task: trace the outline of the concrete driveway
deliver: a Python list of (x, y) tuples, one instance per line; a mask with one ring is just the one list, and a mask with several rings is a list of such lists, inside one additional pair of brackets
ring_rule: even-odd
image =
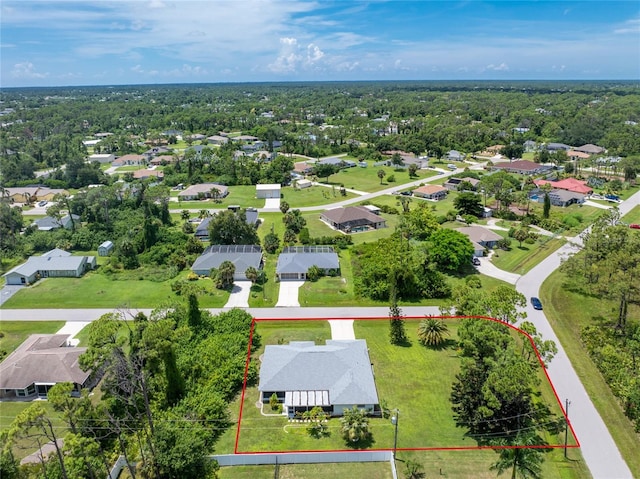
[(340, 319), (338, 320), (329, 320), (331, 331), (331, 336), (333, 340), (355, 340), (355, 335), (353, 327), (353, 320), (347, 319)]
[(235, 281), (228, 301), (224, 307), (227, 308), (239, 307), (240, 308), (248, 308), (249, 306), (248, 300), (249, 300), (251, 285), (252, 285), (251, 281)]
[(19, 285), (6, 285), (1, 289), (0, 290), (0, 306), (2, 305), (18, 291), (25, 286)]
[(276, 211), (274, 212), (280, 211), (280, 198), (266, 198), (265, 200), (265, 204), (263, 210), (267, 211)]
[(483, 257), (479, 258), (481, 265), (476, 267), (480, 273), (502, 280), (511, 284), (515, 284), (519, 280), (521, 276), (517, 274), (513, 273), (507, 272), (498, 268), (491, 263), (490, 259), (494, 251), (492, 250), (487, 257)]
[(275, 307), (299, 307), (298, 292), (299, 288), (304, 284), (304, 281), (294, 280), (296, 281), (281, 281), (280, 285), (278, 301)]

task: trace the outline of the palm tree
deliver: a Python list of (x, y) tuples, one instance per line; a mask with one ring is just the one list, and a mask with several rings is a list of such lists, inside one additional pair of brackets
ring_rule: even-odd
[(445, 341), (445, 336), (449, 335), (448, 325), (444, 321), (433, 318), (428, 318), (421, 321), (418, 328), (418, 338), (423, 345), (434, 348), (442, 346)]
[(379, 171), (378, 169), (377, 175), (380, 180), (380, 184), (382, 184), (382, 181), (386, 174), (384, 170), (380, 169)]
[(190, 213), (187, 209), (181, 211), (181, 219), (186, 222), (188, 221), (190, 217)]
[(498, 444), (501, 446), (508, 446), (499, 450), (499, 458), (495, 463), (491, 465), (490, 470), (496, 470), (499, 476), (506, 471), (511, 470), (511, 479), (537, 479), (542, 478), (541, 465), (544, 460), (543, 454), (546, 450), (539, 448), (526, 447), (531, 446), (541, 445), (540, 439), (535, 433), (530, 431), (530, 432), (519, 434), (513, 442), (503, 440)]
[(205, 209), (203, 209), (199, 211), (199, 213), (198, 217), (201, 219), (203, 219), (209, 217), (210, 215), (209, 211)]
[(355, 406), (351, 409), (345, 409), (341, 421), (341, 431), (344, 439), (349, 443), (355, 443), (366, 439), (370, 436), (369, 427), (369, 421), (367, 417), (367, 412), (363, 409), (359, 409)]

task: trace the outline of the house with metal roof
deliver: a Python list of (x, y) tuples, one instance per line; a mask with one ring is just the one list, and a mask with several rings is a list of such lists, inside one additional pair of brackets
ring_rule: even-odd
[(54, 249), (40, 256), (32, 256), (24, 263), (12, 269), (3, 275), (7, 285), (27, 285), (32, 284), (40, 278), (59, 277), (80, 277), (86, 272), (96, 267), (96, 256), (74, 256), (64, 250)]
[(332, 246), (292, 246), (290, 247), (285, 247), (279, 256), (276, 267), (276, 274), (279, 280), (306, 280), (308, 271), (311, 267), (315, 266), (321, 269), (325, 275), (337, 274), (339, 271), (339, 259), (337, 254)]
[(73, 214), (72, 217), (66, 215), (59, 219), (49, 216), (35, 220), (33, 223), (39, 231), (49, 231), (61, 228), (68, 229), (72, 229), (72, 218), (76, 228), (80, 223), (80, 216)]
[(262, 359), (258, 389), (263, 403), (267, 403), (274, 393), (283, 406), (286, 414), (290, 417), (318, 406), (331, 416), (341, 416), (344, 410), (355, 406), (372, 413), (379, 402), (366, 340), (327, 340), (325, 345), (317, 345), (312, 341), (293, 341), (285, 345), (267, 345)]
[(250, 266), (258, 270), (262, 267), (263, 261), (263, 255), (261, 247), (257, 245), (211, 245), (205, 249), (203, 253), (196, 259), (191, 268), (194, 273), (203, 276), (210, 276), (212, 269), (218, 269), (223, 262), (229, 261), (235, 266), (234, 280), (247, 280), (245, 272)]
[(108, 240), (100, 244), (98, 248), (98, 256), (109, 256), (114, 248), (114, 244), (112, 241)]
[(320, 215), (320, 219), (333, 228), (337, 230), (349, 233), (374, 230), (386, 227), (386, 220), (381, 216), (373, 213), (368, 209), (362, 206), (352, 206), (354, 207), (337, 208), (331, 209), (324, 212)]
[(90, 383), (91, 372), (82, 370), (79, 365), (79, 357), (87, 348), (69, 346), (70, 335), (64, 334), (36, 334), (30, 336), (15, 350), (0, 363), (0, 397), (10, 398), (46, 397), (50, 388), (59, 382), (70, 382), (74, 384), (74, 391), (79, 393), (82, 388), (89, 387)]

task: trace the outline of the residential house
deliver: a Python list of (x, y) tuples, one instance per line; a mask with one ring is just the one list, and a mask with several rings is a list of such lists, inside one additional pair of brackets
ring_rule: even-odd
[(348, 233), (352, 233), (382, 228), (386, 227), (386, 220), (382, 217), (373, 213), (366, 208), (361, 206), (355, 206), (351, 207), (330, 209), (324, 212), (320, 215), (320, 219), (336, 230), (342, 231)]
[(12, 269), (3, 275), (7, 284), (12, 285), (27, 285), (32, 284), (40, 278), (55, 277), (80, 277), (87, 271), (96, 267), (96, 258), (93, 256), (74, 256), (64, 250), (54, 249), (40, 256), (32, 256), (24, 263)]
[(572, 178), (568, 178), (558, 181), (550, 181), (541, 179), (537, 180), (534, 180), (534, 184), (539, 188), (545, 185), (550, 185), (554, 189), (564, 190), (582, 194), (583, 195), (589, 195), (593, 193), (593, 189), (588, 186), (586, 182)]
[(116, 159), (115, 154), (93, 154), (89, 156), (88, 161), (90, 163), (97, 162), (102, 164), (105, 163), (111, 163)]
[(203, 253), (196, 259), (191, 268), (194, 273), (203, 276), (210, 276), (212, 269), (218, 269), (223, 262), (230, 261), (235, 266), (234, 280), (247, 280), (246, 271), (250, 266), (257, 270), (262, 267), (263, 259), (263, 255), (261, 247), (257, 245), (211, 245), (205, 249)]
[(153, 166), (162, 166), (164, 165), (176, 163), (178, 160), (178, 158), (172, 155), (160, 155), (153, 158), (149, 161), (149, 164)]
[(464, 161), (465, 157), (465, 155), (455, 150), (451, 150), (447, 153), (446, 158), (451, 161)]
[(574, 150), (580, 152), (585, 153), (589, 155), (596, 155), (601, 154), (605, 152), (605, 148), (596, 145), (590, 144), (586, 144), (579, 147), (574, 148)]
[(99, 245), (98, 250), (98, 256), (109, 256), (114, 248), (114, 243), (111, 241), (107, 240)]
[(479, 226), (468, 226), (455, 229), (467, 236), (474, 246), (474, 256), (483, 256), (485, 248), (494, 248), (503, 237), (489, 229)]
[(227, 186), (213, 183), (205, 183), (203, 184), (198, 184), (192, 185), (180, 192), (178, 195), (179, 200), (184, 201), (197, 200), (215, 197), (211, 190), (217, 190), (217, 194), (218, 198), (225, 198), (229, 193)]
[(534, 152), (538, 150), (538, 145), (535, 141), (531, 140), (528, 140), (523, 143), (524, 151), (527, 152)]
[[(197, 227), (195, 231), (195, 237), (202, 241), (209, 241), (209, 223), (214, 218), (210, 216), (203, 219)], [(247, 208), (246, 210), (242, 210), (245, 216), (245, 220), (247, 224), (253, 225), (257, 225), (258, 221), (258, 210), (255, 208)], [(241, 210), (238, 208), (237, 212), (240, 212)], [(232, 207), (227, 208), (231, 209)]]
[[(561, 207), (565, 207), (569, 206), (573, 204), (582, 204), (585, 200), (585, 195), (577, 192), (559, 189), (555, 189), (549, 192), (549, 198), (552, 205)], [(538, 197), (544, 199), (544, 194)]]
[(174, 129), (169, 129), (162, 132), (161, 131), (161, 135), (166, 136), (175, 136), (177, 137), (182, 136), (182, 131)]
[(209, 144), (211, 144), (220, 146), (226, 144), (229, 140), (229, 138), (225, 136), (217, 135), (213, 135), (206, 138)]
[(279, 280), (306, 280), (308, 270), (313, 266), (320, 268), (324, 274), (333, 274), (339, 272), (339, 261), (338, 256), (332, 246), (302, 246), (300, 247), (285, 247), (279, 256), (276, 267), (276, 274)]
[(203, 140), (207, 138), (205, 135), (196, 133), (198, 134), (191, 134), (189, 138), (193, 141), (199, 141)]
[(587, 159), (592, 155), (573, 149), (567, 151), (567, 156), (570, 160), (574, 160)]
[(356, 162), (349, 160), (345, 160), (339, 157), (329, 157), (318, 161), (317, 164), (324, 165), (331, 165), (338, 168), (351, 168), (356, 166)]
[(274, 393), (283, 406), (285, 413), (290, 417), (316, 407), (320, 407), (331, 416), (341, 416), (345, 410), (356, 406), (370, 413), (374, 412), (379, 402), (366, 340), (327, 340), (325, 345), (317, 345), (312, 341), (293, 341), (288, 344), (266, 346), (260, 368), (259, 388), (262, 403), (268, 403)]
[(463, 178), (457, 177), (450, 177), (442, 186), (449, 191), (457, 191), (462, 183), (467, 183), (472, 187), (466, 186), (471, 191), (476, 191), (479, 184), (480, 180), (470, 177)]
[(148, 150), (143, 153), (143, 155), (147, 157), (147, 160), (150, 160), (155, 157), (161, 155), (170, 154), (174, 151), (167, 147), (161, 146), (154, 146)]
[(490, 168), (493, 170), (501, 170), (506, 171), (509, 173), (514, 173), (526, 175), (542, 174), (552, 170), (554, 166), (547, 164), (541, 164), (525, 160), (516, 160), (516, 161), (496, 163)]
[(136, 170), (132, 173), (134, 179), (143, 180), (141, 179), (155, 178), (158, 180), (162, 180), (164, 177), (164, 172), (161, 170), (142, 169)]
[(295, 163), (294, 164), (294, 173), (296, 173), (304, 175), (310, 174), (313, 170), (314, 166), (314, 164), (310, 164), (306, 162), (297, 162)]
[(64, 334), (35, 334), (30, 336), (0, 364), (0, 397), (7, 398), (26, 398), (35, 397), (46, 398), (49, 389), (59, 382), (71, 382), (74, 386), (73, 391), (77, 396), (83, 388), (88, 388), (92, 385), (91, 376), (91, 371), (84, 371), (80, 368), (79, 359), (87, 348), (69, 346), (70, 335)]
[(420, 187), (412, 191), (414, 196), (438, 201), (446, 198), (448, 191), (445, 187), (437, 185), (429, 184)]
[(74, 226), (76, 227), (80, 226), (80, 216), (72, 213), (72, 216), (66, 215), (59, 219), (49, 216), (35, 220), (33, 223), (39, 231), (49, 231), (57, 229), (62, 228), (69, 230)]
[(568, 145), (560, 143), (555, 143), (551, 142), (543, 146), (549, 151), (559, 151), (564, 150), (562, 151), (567, 151), (572, 148)]
[(145, 165), (147, 161), (147, 157), (144, 155), (128, 154), (121, 157), (115, 159), (111, 164), (113, 167), (130, 166), (136, 166)]
[(16, 187), (11, 187), (5, 188), (4, 196), (8, 198), (11, 203), (32, 203), (40, 201), (52, 201), (56, 195), (69, 195), (69, 191), (64, 189), (54, 189), (39, 185), (32, 185), (34, 186)]
[(249, 135), (241, 135), (231, 138), (232, 141), (237, 142), (255, 142), (259, 140), (257, 137)]
[(281, 198), (281, 184), (256, 184), (256, 197), (260, 199), (275, 198)]

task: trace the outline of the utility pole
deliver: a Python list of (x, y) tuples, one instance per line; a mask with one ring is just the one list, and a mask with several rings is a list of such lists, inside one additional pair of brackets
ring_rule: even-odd
[(395, 427), (394, 439), (393, 456), (394, 462), (396, 457), (397, 443), (398, 431), (399, 413), (399, 409), (395, 409), (395, 415), (391, 418), (392, 422), (392, 423)]
[(565, 399), (565, 434), (564, 453), (564, 457), (567, 458), (567, 453), (568, 433), (568, 426), (569, 426), (568, 422), (569, 406), (572, 403), (567, 399)]

